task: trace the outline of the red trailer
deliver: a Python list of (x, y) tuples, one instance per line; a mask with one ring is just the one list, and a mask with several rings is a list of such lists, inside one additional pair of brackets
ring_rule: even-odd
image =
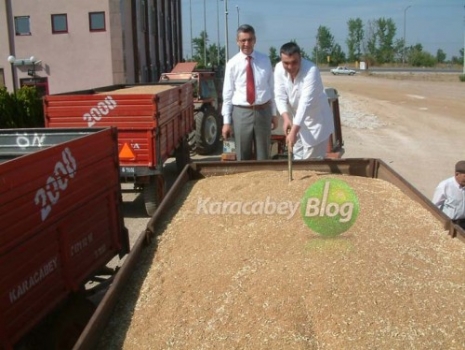
[(46, 127), (102, 127), (115, 126), (118, 130), (118, 145), (120, 164), (120, 174), (122, 179), (134, 181), (135, 189), (143, 192), (147, 214), (151, 216), (155, 211), (164, 194), (163, 164), (170, 157), (174, 155), (180, 168), (189, 162), (188, 136), (194, 128), (193, 103), (193, 84), (188, 83), (158, 83), (146, 85), (116, 85), (89, 90), (62, 94), (45, 96), (44, 105), (45, 123)]
[(100, 129), (18, 129), (0, 130), (0, 332), (0, 347), (10, 349), (28, 332), (69, 297), (83, 290), (86, 283), (113, 258), (118, 255), (123, 256), (129, 251), (129, 237), (123, 221), (121, 188), (119, 183), (117, 133), (115, 128)]

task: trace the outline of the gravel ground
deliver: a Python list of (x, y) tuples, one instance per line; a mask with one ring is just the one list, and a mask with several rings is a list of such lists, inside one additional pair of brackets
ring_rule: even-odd
[(322, 73), (324, 84), (338, 90), (339, 96), (344, 147), (343, 157), (348, 158), (366, 157), (382, 159), (427, 197), (431, 198), (436, 186), (442, 179), (452, 176), (455, 163), (461, 159), (465, 159), (465, 121), (463, 112), (465, 108), (465, 83), (460, 82), (457, 74), (428, 74), (424, 73), (393, 75), (367, 75), (363, 74), (350, 77), (332, 75), (328, 73)]
[(376, 115), (371, 113), (367, 113), (363, 108), (365, 102), (361, 99), (352, 99), (342, 96), (339, 99), (341, 123), (344, 128), (365, 129), (376, 129), (387, 125)]

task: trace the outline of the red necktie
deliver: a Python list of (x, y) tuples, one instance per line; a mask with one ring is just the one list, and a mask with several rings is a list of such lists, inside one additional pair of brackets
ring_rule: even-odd
[(247, 98), (247, 102), (252, 106), (255, 101), (255, 88), (253, 70), (251, 62), (252, 58), (251, 56), (247, 56), (247, 63), (246, 76), (246, 80), (247, 92), (246, 90)]

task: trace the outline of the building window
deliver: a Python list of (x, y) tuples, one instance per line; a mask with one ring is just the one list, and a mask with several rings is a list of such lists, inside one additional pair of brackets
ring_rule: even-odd
[(90, 31), (104, 31), (106, 30), (105, 23), (105, 13), (103, 12), (90, 12), (89, 15), (89, 23)]
[(66, 33), (68, 32), (67, 19), (67, 14), (53, 14), (51, 15), (52, 33), (57, 34), (62, 33)]
[(16, 35), (31, 35), (30, 28), (30, 17), (28, 16), (19, 16), (14, 18), (15, 22), (15, 31)]

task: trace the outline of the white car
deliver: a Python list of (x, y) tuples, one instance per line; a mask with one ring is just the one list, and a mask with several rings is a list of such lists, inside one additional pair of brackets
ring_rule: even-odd
[(350, 69), (344, 66), (338, 66), (337, 68), (331, 69), (331, 73), (334, 75), (355, 75), (356, 73), (356, 71), (352, 69)]

